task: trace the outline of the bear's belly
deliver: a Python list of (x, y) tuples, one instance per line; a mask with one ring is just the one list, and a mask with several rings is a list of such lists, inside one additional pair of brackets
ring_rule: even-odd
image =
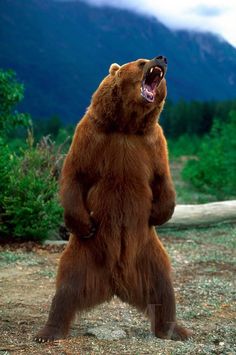
[(89, 191), (87, 198), (87, 206), (89, 210), (93, 212), (94, 218), (100, 223), (110, 224), (111, 226), (115, 226), (119, 228), (125, 227), (127, 229), (133, 229), (140, 228), (143, 224), (147, 225), (149, 220), (152, 198), (152, 192), (149, 184), (136, 178), (127, 178), (121, 179), (108, 177), (110, 178), (104, 178), (97, 182)]

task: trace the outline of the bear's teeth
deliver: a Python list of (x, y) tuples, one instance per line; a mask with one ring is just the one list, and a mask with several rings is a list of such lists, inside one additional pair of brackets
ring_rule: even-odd
[(152, 73), (153, 69), (152, 67), (150, 70), (150, 73)]

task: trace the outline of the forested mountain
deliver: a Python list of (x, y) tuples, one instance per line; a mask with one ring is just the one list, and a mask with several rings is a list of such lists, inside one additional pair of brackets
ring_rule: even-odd
[(75, 122), (82, 116), (88, 104), (92, 93), (102, 78), (107, 74), (109, 66), (112, 62), (124, 63), (141, 57), (150, 58), (162, 54), (168, 57), (169, 66), (167, 75), (169, 98), (176, 100), (180, 98), (205, 100), (236, 98), (236, 49), (224, 41), (209, 33), (196, 33), (184, 31), (172, 31), (153, 18), (141, 16), (128, 11), (105, 7), (93, 7), (80, 1), (58, 2), (51, 0), (5, 0), (0, 2), (0, 68), (11, 68), (16, 71), (20, 80), (24, 82), (26, 89), (26, 95), (23, 109), (38, 118), (46, 118), (54, 114), (59, 115), (65, 122)]

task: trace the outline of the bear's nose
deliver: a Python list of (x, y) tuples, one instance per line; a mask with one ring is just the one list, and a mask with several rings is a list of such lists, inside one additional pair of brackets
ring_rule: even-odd
[(161, 62), (163, 62), (163, 64), (167, 65), (167, 58), (164, 56), (157, 56), (156, 59)]

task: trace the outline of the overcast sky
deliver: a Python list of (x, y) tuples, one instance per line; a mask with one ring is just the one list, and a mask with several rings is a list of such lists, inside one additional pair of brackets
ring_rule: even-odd
[(171, 28), (178, 29), (190, 29), (208, 31), (214, 32), (220, 35), (236, 47), (236, 0), (175, 0), (113, 0), (83, 0), (86, 2), (98, 5), (106, 5), (128, 9), (155, 16), (162, 22)]

